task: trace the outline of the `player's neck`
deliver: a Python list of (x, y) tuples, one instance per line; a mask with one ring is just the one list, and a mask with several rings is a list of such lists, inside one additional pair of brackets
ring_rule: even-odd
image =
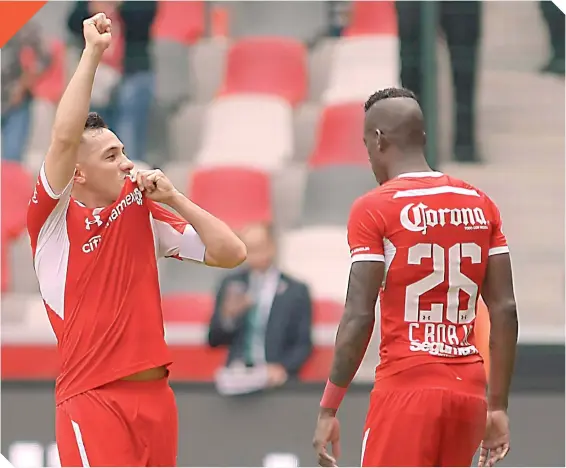
[(405, 155), (392, 162), (388, 170), (388, 175), (390, 179), (392, 179), (406, 173), (434, 172), (426, 161), (424, 154), (419, 153), (417, 154)]
[(71, 197), (85, 207), (90, 209), (105, 208), (113, 203), (106, 200), (104, 200), (99, 196), (88, 191), (79, 189), (81, 188), (74, 188), (72, 189)]

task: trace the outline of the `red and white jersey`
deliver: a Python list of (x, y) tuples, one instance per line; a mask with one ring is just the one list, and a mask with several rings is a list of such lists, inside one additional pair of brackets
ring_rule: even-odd
[(356, 200), (352, 208), (348, 228), (348, 238), (352, 261), (385, 261), (386, 274), (383, 285), (376, 285), (380, 290), (381, 325), (380, 364), (376, 371), (376, 378), (392, 374), (421, 363), (432, 362), (468, 362), (481, 361), (475, 342), (474, 328), (477, 301), (483, 284), (489, 256), (509, 252), (506, 239), (501, 230), (501, 220), (498, 208), (485, 194), (465, 182), (437, 172), (404, 174), (386, 183)]
[(157, 264), (158, 257), (173, 257), (198, 261), (204, 261), (205, 248), (196, 231), (183, 220), (144, 196), (133, 180), (127, 178), (118, 200), (112, 205), (104, 208), (90, 209), (71, 197), (72, 181), (60, 195), (56, 195), (50, 187), (42, 166), (28, 210), (27, 225), (30, 236), (35, 270), (49, 319), (58, 341), (58, 348), (61, 359), (61, 372), (56, 383), (56, 401), (59, 403), (75, 395), (146, 369), (171, 364), (171, 358), (165, 342)]

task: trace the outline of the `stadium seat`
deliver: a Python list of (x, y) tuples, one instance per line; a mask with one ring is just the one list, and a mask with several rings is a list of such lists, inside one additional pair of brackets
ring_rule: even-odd
[(358, 164), (369, 168), (367, 152), (363, 140), (363, 131), (364, 115), (363, 102), (347, 103), (328, 106), (323, 110), (316, 133), (316, 141), (314, 150), (309, 159), (309, 165), (313, 167), (331, 164)]
[(364, 101), (374, 92), (380, 89), (399, 85), (399, 53), (398, 39), (393, 36), (361, 36), (355, 37), (341, 38), (335, 48), (331, 67), (329, 84), (322, 97), (323, 102), (327, 104), (334, 104), (348, 102)]
[(198, 170), (193, 173), (190, 194), (191, 200), (221, 219), (236, 229), (243, 227), (247, 224), (255, 222), (268, 222), (272, 221), (271, 198), (271, 185), (269, 176), (264, 172), (252, 169), (233, 167), (219, 167)]
[(350, 266), (350, 260), (346, 229), (342, 227), (318, 226), (294, 230), (286, 233), (281, 237), (280, 261), (282, 270), (306, 282), (310, 287), (313, 298), (327, 298), (340, 302), (344, 300), (347, 286)]
[[(190, 73), (190, 60), (188, 47), (186, 45), (171, 39), (158, 39), (153, 40), (151, 47), (152, 56), (155, 73), (155, 105), (167, 112), (173, 112), (179, 108), (189, 97), (190, 93), (189, 79)], [(161, 2), (166, 3), (177, 4), (183, 2)]]
[(383, 35), (388, 35), (397, 36), (397, 17), (394, 2), (389, 0), (373, 1), (357, 1), (352, 2), (352, 15), (350, 23), (345, 32), (345, 36)]
[(307, 91), (307, 52), (305, 47), (301, 42), (292, 39), (273, 37), (254, 37), (240, 40), (232, 45), (228, 54), (224, 81), (221, 94), (255, 93), (279, 96), (287, 100), (292, 106), (305, 99)]
[(326, 166), (320, 169), (312, 170), (308, 174), (300, 221), (301, 226), (331, 225), (340, 226), (346, 225), (353, 202), (360, 196), (377, 187), (377, 183), (371, 169), (354, 166)]
[(8, 240), (16, 238), (21, 234), (25, 227), (26, 223), (26, 215), (28, 203), (33, 193), (33, 180), (21, 164), (16, 162), (8, 161), (1, 161), (1, 212), (2, 232)]
[(11, 282), (11, 274), (9, 256), (9, 242), (3, 234), (0, 237), (0, 278), (0, 292), (4, 293), (9, 290)]
[(267, 171), (277, 170), (290, 158), (293, 148), (293, 114), (291, 106), (284, 100), (278, 97), (241, 94), (222, 97), (214, 101), (209, 107), (205, 118), (203, 144), (195, 160), (202, 166), (245, 166)]
[(229, 49), (230, 43), (226, 38), (218, 37), (200, 40), (199, 42), (190, 48), (190, 74), (188, 78), (190, 85), (191, 101), (199, 103), (209, 102), (217, 96), (223, 81), (226, 64), (226, 57)]
[(327, 299), (315, 299), (313, 302), (313, 325), (328, 325), (337, 324), (340, 322), (344, 309), (344, 305), (339, 302)]
[(209, 267), (199, 263), (188, 261), (181, 261), (174, 259), (161, 259), (158, 264), (161, 291), (163, 295), (185, 293), (203, 293), (212, 294), (216, 289), (223, 274), (225, 274), (225, 270), (218, 268)]
[(165, 322), (172, 323), (192, 323), (208, 325), (213, 311), (214, 303), (214, 299), (212, 295), (204, 294), (177, 294), (164, 296), (162, 300), (163, 317)]
[(16, 293), (29, 294), (39, 294), (39, 287), (34, 268), (31, 248), (29, 236), (25, 233), (13, 241), (9, 245), (9, 268), (11, 273), (10, 290)]
[(203, 35), (205, 28), (205, 2), (201, 1), (172, 1), (160, 0), (158, 4), (157, 16), (154, 21), (151, 32), (153, 39), (169, 39), (187, 45), (194, 43)]

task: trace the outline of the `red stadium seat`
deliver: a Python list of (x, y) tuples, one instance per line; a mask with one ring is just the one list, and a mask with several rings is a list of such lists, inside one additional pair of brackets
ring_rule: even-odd
[(341, 303), (327, 299), (319, 299), (314, 301), (313, 306), (313, 325), (326, 324), (335, 324), (339, 323), (345, 307)]
[(191, 200), (221, 219), (236, 229), (241, 228), (248, 224), (256, 222), (268, 222), (272, 221), (271, 200), (271, 184), (269, 176), (262, 171), (237, 167), (218, 167), (207, 169), (200, 169), (193, 173), (190, 190)]
[(210, 295), (202, 294), (180, 294), (178, 295), (166, 295), (162, 300), (163, 317), (165, 322), (174, 323), (191, 323), (204, 324), (208, 325), (213, 311), (214, 299)]
[(159, 0), (157, 15), (152, 26), (152, 37), (155, 39), (163, 39), (175, 41), (186, 45), (190, 45), (197, 41), (204, 33), (205, 25), (205, 2), (201, 1), (173, 1)]
[(364, 112), (362, 103), (348, 103), (330, 106), (324, 109), (317, 130), (317, 138), (315, 148), (309, 159), (310, 167), (316, 167), (339, 164), (368, 165), (368, 159), (366, 149), (363, 143), (363, 132)]
[(353, 2), (352, 18), (350, 24), (346, 29), (345, 34), (347, 36), (380, 35), (390, 35), (397, 36), (398, 31), (397, 22), (397, 17), (394, 1), (382, 0), (384, 1), (357, 1)]
[(273, 37), (256, 37), (243, 39), (235, 43), (229, 50), (223, 86), (221, 94), (250, 93), (256, 93), (280, 96), (293, 105), (305, 99), (307, 91), (307, 52), (305, 46), (300, 42), (292, 39)]
[(26, 223), (26, 215), (28, 203), (33, 193), (33, 180), (20, 163), (9, 161), (2, 161), (1, 166), (1, 211), (2, 235), (3, 239), (11, 240), (19, 236), (24, 230)]
[(315, 346), (310, 357), (304, 365), (299, 373), (299, 378), (301, 381), (322, 382), (328, 378), (332, 363), (334, 350), (334, 347), (330, 346)]

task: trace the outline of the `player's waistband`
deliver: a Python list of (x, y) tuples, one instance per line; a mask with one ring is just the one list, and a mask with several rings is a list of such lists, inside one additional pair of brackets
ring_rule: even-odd
[(485, 397), (486, 389), (486, 379), (484, 367), (482, 361), (468, 363), (448, 363), (438, 362), (422, 363), (393, 374), (376, 379), (374, 386), (374, 391), (407, 389), (426, 388), (439, 388)]

